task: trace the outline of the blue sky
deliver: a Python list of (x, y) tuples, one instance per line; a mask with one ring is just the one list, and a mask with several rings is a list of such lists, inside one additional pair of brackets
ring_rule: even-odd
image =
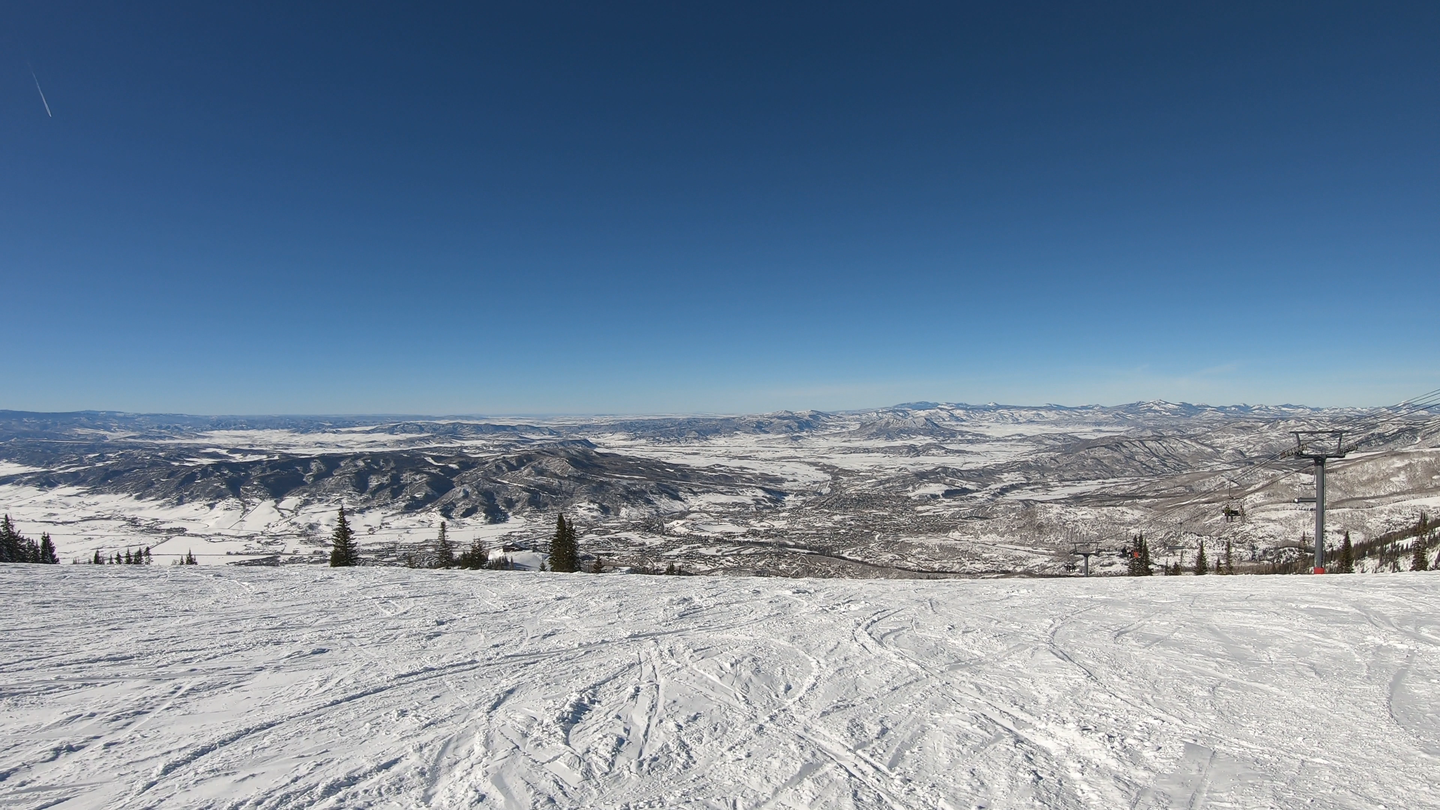
[(1440, 139), (1440, 6), (1432, 3), (440, 4), (65, 4), (19, 0), (0, 12), (0, 408), (263, 413), (647, 413), (859, 408), (912, 400), (1107, 403), (1159, 398), (1215, 403), (1386, 404), (1440, 385)]

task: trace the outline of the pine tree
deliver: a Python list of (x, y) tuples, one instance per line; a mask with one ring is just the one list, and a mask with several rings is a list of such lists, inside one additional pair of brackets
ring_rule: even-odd
[(152, 561), (151, 548), (149, 547), (145, 547), (143, 554), (144, 557), (143, 564), (150, 565)]
[(1205, 575), (1209, 573), (1208, 566), (1205, 554), (1203, 539), (1200, 543), (1196, 559), (1194, 572), (1196, 576)]
[(0, 562), (24, 562), (23, 553), (22, 538), (16, 530), (10, 517), (7, 513), (0, 521)]
[(479, 539), (475, 539), (467, 550), (462, 552), (457, 559), (457, 566), (463, 569), (476, 570), (483, 569), (488, 561), (488, 553), (484, 545)]
[(1343, 535), (1342, 545), (1340, 555), (1339, 573), (1354, 573), (1354, 552), (1352, 543), (1349, 532), (1346, 530)]
[(1127, 572), (1128, 576), (1149, 576), (1153, 574), (1148, 545), (1142, 533), (1133, 540), (1131, 548), (1127, 550), (1128, 557)]
[(96, 549), (91, 563), (97, 565), (103, 564), (103, 562), (100, 551)]
[(599, 574), (604, 572), (603, 560), (597, 555), (594, 559), (589, 573)]
[(448, 538), (446, 522), (442, 521), (436, 543), (435, 567), (448, 569), (455, 566), (455, 557), (453, 548)]
[(133, 564), (133, 561), (130, 550), (127, 548), (124, 555), (124, 564)]
[(1418, 534), (1414, 542), (1411, 569), (1413, 571), (1424, 571), (1429, 569), (1427, 536), (1423, 534)]
[(58, 558), (53, 541), (48, 533), (42, 533), (40, 541), (38, 562), (45, 564), (58, 564)]
[(187, 553), (184, 559), (184, 564), (193, 566), (198, 564), (193, 554), (190, 550), (187, 550)]
[(550, 570), (557, 572), (571, 573), (579, 571), (578, 544), (573, 524), (567, 522), (563, 514), (558, 515), (556, 532), (551, 544), (550, 559)]
[(1234, 574), (1233, 564), (1232, 541), (1226, 538), (1223, 562), (1224, 568), (1223, 574), (1230, 575)]
[(349, 527), (343, 504), (339, 511), (336, 526), (332, 534), (332, 550), (329, 563), (333, 567), (350, 567), (358, 564), (358, 554), (355, 543), (353, 530)]

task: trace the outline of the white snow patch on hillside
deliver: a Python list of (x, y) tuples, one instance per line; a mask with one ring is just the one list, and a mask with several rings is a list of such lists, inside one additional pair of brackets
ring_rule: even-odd
[(829, 808), (1412, 807), (1431, 805), (1440, 723), (1440, 574), (995, 581), (845, 581), (572, 575), (361, 568), (218, 569), (0, 565), (7, 605), (0, 631), (0, 806), (135, 807)]
[[(281, 555), (317, 556), (327, 546), (338, 508), (330, 504), (302, 504), (294, 499), (260, 501), (248, 504), (232, 499), (212, 504), (177, 504), (65, 487), (46, 489), (17, 485), (0, 486), (0, 502), (26, 536), (52, 535), (63, 562), (88, 561), (97, 550), (106, 558), (117, 552), (150, 547), (156, 563), (168, 563), (191, 552), (202, 565)], [(349, 514), (362, 554), (396, 547), (415, 547), (434, 543), (441, 517), (423, 513), (397, 514), (374, 511)], [(526, 530), (528, 523), (522, 515), (501, 524), (489, 524), (482, 518), (449, 520), (450, 538), (462, 547), (477, 539), (493, 548), (511, 534)]]

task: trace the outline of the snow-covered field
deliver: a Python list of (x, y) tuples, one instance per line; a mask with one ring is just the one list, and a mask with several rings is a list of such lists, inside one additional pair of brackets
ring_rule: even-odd
[(361, 569), (4, 565), (0, 577), (6, 604), (0, 636), (0, 807), (261, 807), (1151, 808), (1440, 807), (1440, 572), (1371, 576), (915, 581), (716, 578)]

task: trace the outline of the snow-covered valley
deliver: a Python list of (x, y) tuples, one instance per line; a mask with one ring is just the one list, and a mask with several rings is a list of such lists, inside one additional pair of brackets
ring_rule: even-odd
[[(1115, 573), (1125, 565), (1120, 551), (1143, 532), (1159, 564), (1191, 563), (1203, 543), (1212, 554), (1229, 543), (1239, 563), (1260, 571), (1294, 566), (1312, 541), (1314, 508), (1296, 501), (1314, 494), (1309, 461), (1293, 457), (1295, 429), (1344, 428), (1355, 446), (1329, 469), (1327, 544), (1336, 548), (1347, 531), (1358, 544), (1389, 536), (1440, 510), (1440, 413), (1435, 406), (1371, 411), (1255, 406), (1215, 407), (1155, 402), (1108, 407), (911, 404), (863, 412), (631, 418), (606, 417), (533, 420), (443, 418), (199, 417), (98, 413), (46, 414), (0, 412), (0, 507), (31, 537), (48, 531), (66, 562), (148, 548), (162, 564), (192, 553), (203, 564), (324, 562), (330, 528), (342, 503), (351, 514), (366, 561), (389, 565), (427, 555), (442, 520), (458, 542), (543, 550), (560, 511), (579, 524), (582, 549), (616, 567), (661, 570), (672, 564), (695, 573), (863, 577), (1075, 575), (1077, 541), (1099, 546), (1094, 570)], [(1362, 561), (1361, 570), (1398, 567), (1378, 558)]]
[(30, 808), (261, 807), (1160, 808), (1415, 808), (1440, 806), (1434, 791), (1440, 754), (1440, 575), (915, 581), (550, 574), (372, 569), (3, 565), (0, 580), (7, 604), (0, 642), (0, 806)]

